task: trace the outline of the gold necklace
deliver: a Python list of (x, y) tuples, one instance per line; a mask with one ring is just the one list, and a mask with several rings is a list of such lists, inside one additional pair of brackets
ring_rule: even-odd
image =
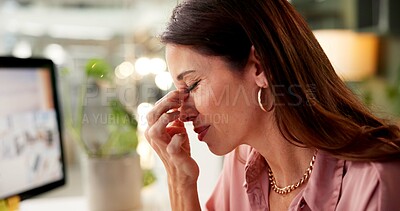
[(283, 187), (278, 187), (274, 176), (272, 171), (268, 165), (268, 172), (270, 184), (272, 185), (272, 188), (276, 193), (284, 195), (287, 194), (301, 186), (305, 181), (307, 181), (310, 176), (313, 169), (313, 166), (315, 162), (316, 156), (317, 153), (314, 153), (314, 154), (311, 161), (309, 166), (305, 172), (303, 176), (300, 180), (300, 181), (295, 184), (290, 185)]

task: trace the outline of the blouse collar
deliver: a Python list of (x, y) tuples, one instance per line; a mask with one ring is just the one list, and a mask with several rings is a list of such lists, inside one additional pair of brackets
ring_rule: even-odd
[[(312, 173), (306, 186), (294, 199), (289, 207), (289, 210), (297, 210), (301, 207), (307, 206), (312, 210), (334, 210), (340, 197), (341, 187), (344, 170), (345, 162), (346, 161), (335, 158), (323, 151), (319, 150), (316, 159)], [(255, 210), (263, 209), (268, 210), (268, 205), (269, 185), (267, 169), (267, 163), (263, 157), (254, 149), (252, 149), (245, 165), (245, 181), (244, 186), (249, 197), (250, 204)]]

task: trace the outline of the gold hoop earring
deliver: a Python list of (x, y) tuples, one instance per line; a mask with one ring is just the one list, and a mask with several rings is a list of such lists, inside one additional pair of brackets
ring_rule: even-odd
[(267, 111), (264, 107), (264, 103), (263, 105), (261, 97), (262, 91), (263, 88), (261, 86), (258, 92), (258, 102), (261, 109), (265, 112), (267, 112)]

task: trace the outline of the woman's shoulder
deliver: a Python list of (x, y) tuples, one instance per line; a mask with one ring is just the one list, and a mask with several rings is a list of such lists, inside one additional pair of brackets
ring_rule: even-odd
[(400, 192), (397, 191), (400, 189), (400, 160), (391, 160), (393, 161), (377, 162), (366, 162), (346, 161), (342, 184), (342, 199), (350, 200), (349, 204), (358, 204), (358, 206), (373, 207), (377, 208), (377, 210), (390, 210), (395, 207), (400, 208)]
[(350, 175), (358, 175), (358, 177), (361, 175), (369, 175), (368, 177), (372, 180), (382, 181), (382, 182), (386, 181), (390, 181), (392, 180), (396, 182), (400, 185), (400, 180), (397, 179), (400, 178), (400, 160), (391, 160), (389, 161), (383, 161), (379, 162), (379, 161), (364, 162), (350, 161), (346, 161), (345, 170), (345, 176)]
[[(395, 194), (400, 198), (400, 192), (397, 191), (400, 189), (400, 160), (390, 160), (392, 161), (372, 162), (351, 162), (347, 161), (345, 166), (346, 172), (344, 179), (347, 178), (350, 183), (349, 185), (353, 184), (354, 185), (358, 184), (362, 186), (370, 186), (375, 185), (375, 191), (382, 192), (380, 193), (386, 195), (385, 193)], [(397, 193), (391, 193), (395, 191)], [(342, 181), (345, 182), (346, 180)]]

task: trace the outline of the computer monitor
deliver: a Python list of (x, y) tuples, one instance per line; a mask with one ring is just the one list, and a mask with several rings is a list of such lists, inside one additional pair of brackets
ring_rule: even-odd
[(64, 185), (66, 178), (61, 133), (60, 116), (57, 98), (57, 94), (55, 82), (55, 70), (53, 62), (47, 59), (22, 59), (10, 57), (0, 57), (0, 199), (6, 199), (12, 197), (19, 196), (21, 200), (25, 199)]

